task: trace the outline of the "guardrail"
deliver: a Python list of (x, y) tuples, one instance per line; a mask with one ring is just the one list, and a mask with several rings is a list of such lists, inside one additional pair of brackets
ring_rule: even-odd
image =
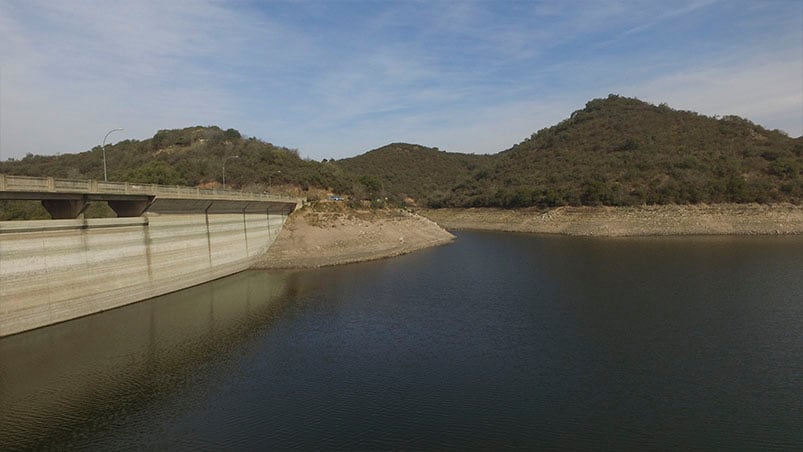
[(244, 192), (238, 191), (211, 189), (151, 184), (141, 184), (125, 182), (110, 182), (91, 180), (77, 180), (48, 177), (41, 177), (19, 176), (0, 174), (0, 191), (78, 193), (90, 194), (143, 195), (190, 199), (224, 199), (272, 201), (286, 200), (295, 201), (299, 199), (288, 195)]

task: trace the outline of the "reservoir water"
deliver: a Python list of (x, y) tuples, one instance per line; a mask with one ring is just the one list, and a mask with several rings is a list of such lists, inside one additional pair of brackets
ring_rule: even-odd
[(594, 239), (494, 233), (462, 232), (454, 244), (382, 261), (305, 271), (250, 271), (145, 302), (10, 337), (0, 339), (0, 449), (194, 450), (199, 449), (608, 449), (803, 449), (803, 237), (713, 237)]

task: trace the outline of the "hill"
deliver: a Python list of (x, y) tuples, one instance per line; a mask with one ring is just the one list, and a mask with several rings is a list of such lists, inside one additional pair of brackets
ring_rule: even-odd
[[(297, 150), (281, 147), (253, 138), (245, 138), (235, 129), (223, 130), (216, 126), (198, 126), (172, 130), (160, 130), (151, 138), (144, 140), (127, 140), (105, 147), (109, 180), (133, 182), (215, 187), (222, 185), (224, 163), (227, 187), (236, 189), (247, 188), (254, 190), (266, 189), (268, 185), (292, 185), (303, 191), (313, 187), (334, 189), (341, 192), (351, 190), (352, 180), (344, 176), (337, 167), (300, 158)], [(89, 151), (53, 156), (27, 155), (24, 159), (0, 162), (0, 173), (36, 176), (48, 176), (78, 179), (103, 179), (102, 149), (98, 146)]]
[(449, 189), (445, 198), (435, 194), (427, 200), (431, 207), (461, 207), (484, 206), (509, 207), (579, 205), (616, 205), (772, 202), (800, 202), (803, 197), (803, 138), (793, 139), (779, 130), (768, 130), (745, 119), (734, 116), (714, 118), (687, 111), (674, 110), (663, 104), (656, 106), (634, 99), (612, 95), (605, 99), (595, 99), (557, 125), (539, 131), (512, 148), (492, 156), (470, 172), (469, 176)]
[(454, 187), (467, 178), (475, 171), (491, 160), (489, 156), (445, 152), (419, 145), (403, 143), (393, 143), (371, 151), (356, 157), (337, 161), (336, 164), (346, 172), (355, 175), (367, 191), (375, 196), (387, 197), (397, 200), (411, 199), (416, 200), (426, 200), (441, 196), (446, 196)]

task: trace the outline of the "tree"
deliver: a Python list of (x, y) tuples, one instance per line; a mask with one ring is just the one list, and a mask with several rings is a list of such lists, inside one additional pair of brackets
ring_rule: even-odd
[(370, 196), (373, 197), (379, 196), (382, 189), (382, 182), (378, 177), (370, 175), (361, 176), (358, 180), (365, 188), (365, 189)]
[(167, 185), (187, 185), (186, 180), (168, 164), (162, 161), (152, 161), (140, 166), (126, 171), (122, 176), (122, 180), (129, 182), (145, 183), (149, 183)]
[(242, 137), (239, 131), (235, 129), (231, 128), (230, 128), (225, 131), (223, 135), (226, 140), (231, 141), (238, 140)]

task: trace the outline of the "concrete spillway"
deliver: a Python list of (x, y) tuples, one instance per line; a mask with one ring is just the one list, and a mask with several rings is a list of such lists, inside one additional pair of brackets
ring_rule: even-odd
[(114, 308), (199, 284), (247, 269), (256, 259), (265, 253), (280, 231), (287, 216), (296, 206), (296, 200), (252, 200), (222, 195), (212, 198), (162, 195), (151, 197), (144, 215), (103, 219), (65, 219), (0, 222), (0, 337)]

